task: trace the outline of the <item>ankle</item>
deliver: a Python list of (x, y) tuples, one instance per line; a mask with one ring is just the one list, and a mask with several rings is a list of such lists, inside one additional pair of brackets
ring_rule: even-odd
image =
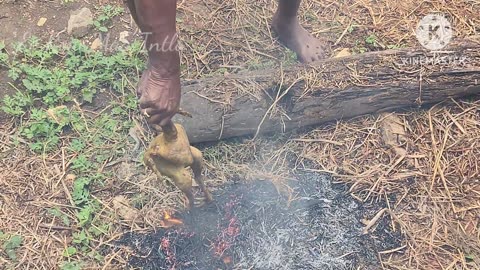
[(295, 16), (286, 16), (282, 15), (277, 12), (274, 16), (273, 19), (273, 24), (277, 29), (275, 30), (279, 31), (283, 30), (285, 28), (289, 28), (297, 24), (299, 24), (298, 18)]

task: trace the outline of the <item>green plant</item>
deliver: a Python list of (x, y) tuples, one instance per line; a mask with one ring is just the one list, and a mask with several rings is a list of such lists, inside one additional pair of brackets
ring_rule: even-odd
[[(137, 111), (137, 97), (132, 91), (126, 91), (126, 86), (134, 83), (127, 81), (138, 77), (138, 70), (144, 69), (144, 59), (140, 42), (135, 43), (123, 50), (109, 54), (93, 51), (78, 40), (74, 40), (67, 46), (62, 47), (42, 43), (35, 37), (24, 43), (15, 45), (13, 51), (2, 65), (8, 69), (8, 74), (13, 81), (10, 85), (17, 92), (3, 99), (1, 109), (14, 118), (18, 129), (16, 136), (28, 142), (33, 153), (45, 155), (63, 149), (71, 157), (67, 165), (70, 174), (74, 175), (72, 187), (70, 192), (73, 206), (74, 213), (67, 215), (67, 211), (60, 208), (47, 209), (46, 213), (66, 226), (76, 228), (71, 236), (74, 242), (62, 252), (66, 262), (61, 265), (61, 269), (80, 269), (84, 259), (102, 260), (101, 249), (91, 247), (93, 239), (109, 233), (112, 224), (104, 220), (104, 215), (98, 215), (101, 205), (91, 194), (92, 189), (104, 186), (105, 179), (111, 177), (111, 173), (102, 171), (106, 162), (124, 155), (125, 144), (128, 140), (128, 131), (134, 126), (131, 115)], [(96, 102), (97, 94), (109, 90), (109, 101), (106, 106), (95, 112), (84, 110), (84, 106)], [(2, 246), (12, 257), (20, 244), (18, 236), (10, 238), (10, 236), (2, 238), (9, 240)], [(83, 260), (71, 261), (78, 258)]]
[(388, 45), (387, 44), (387, 49), (398, 49), (402, 48), (402, 45), (392, 44)]
[(62, 220), (63, 224), (67, 226), (70, 226), (71, 224), (69, 217), (65, 214), (58, 208), (51, 208), (46, 211), (51, 215)]
[(366, 44), (374, 46), (377, 46), (378, 42), (377, 44), (377, 36), (376, 38), (375, 34), (372, 34), (365, 38), (365, 40)]
[[(99, 90), (107, 87), (122, 94), (125, 82), (124, 78), (136, 74), (138, 68), (143, 68), (143, 62), (140, 43), (135, 43), (126, 49), (109, 55), (94, 51), (77, 40), (73, 40), (70, 46), (62, 48), (48, 43), (43, 45), (37, 38), (33, 37), (28, 42), (16, 45), (13, 58), (8, 61), (9, 76), (19, 84), (12, 86), (18, 91), (13, 95), (5, 96), (1, 109), (8, 114), (18, 117), (26, 118), (25, 124), (20, 128), (22, 135), (30, 141), (32, 150), (42, 152), (53, 150), (60, 141), (59, 137), (68, 130), (83, 132), (88, 128), (86, 121), (81, 116), (81, 112), (71, 106), (71, 102), (91, 103)], [(126, 96), (126, 102), (122, 109), (113, 111), (113, 116), (124, 116), (136, 107), (136, 98), (132, 93)], [(114, 125), (119, 122), (107, 116), (110, 121), (109, 125)], [(37, 108), (32, 108), (35, 103)]]
[(31, 149), (37, 152), (48, 151), (55, 148), (60, 140), (60, 136), (66, 126), (80, 121), (80, 116), (76, 113), (70, 112), (66, 107), (63, 106), (45, 110), (35, 108), (31, 108), (28, 121), (19, 129), (22, 135), (29, 140), (34, 140), (34, 142), (30, 144)]
[(91, 239), (83, 229), (82, 231), (78, 233), (74, 233), (73, 236), (73, 243), (78, 244), (80, 244), (84, 246), (85, 247), (87, 247), (91, 240)]
[(350, 34), (355, 30), (356, 26), (354, 25), (350, 25), (347, 30), (348, 33)]
[(358, 40), (355, 41), (355, 46), (352, 48), (353, 52), (353, 53), (357, 54), (361, 54), (367, 52), (368, 50), (365, 46), (365, 44), (364, 44)]
[[(78, 40), (73, 40), (70, 47), (64, 50), (50, 44), (40, 45), (35, 37), (28, 42), (17, 46), (15, 52), (17, 56), (10, 64), (9, 76), (14, 80), (21, 79), (22, 85), (28, 94), (41, 99), (43, 103), (52, 106), (71, 101), (75, 98), (88, 102), (92, 102), (93, 97), (102, 86), (110, 85), (115, 91), (121, 88), (119, 74), (124, 73), (126, 69), (132, 69), (143, 65), (143, 61), (139, 58), (141, 46), (138, 42), (127, 49), (108, 56), (100, 52), (95, 52)], [(21, 62), (16, 59), (23, 58)], [(59, 63), (60, 59), (64, 60)]]
[(68, 246), (70, 247), (67, 247), (64, 251), (62, 255), (65, 257), (70, 257), (76, 254), (77, 253), (77, 249), (74, 247)]
[(0, 66), (5, 65), (7, 65), (8, 59), (9, 58), (7, 53), (5, 51), (5, 43), (2, 41), (0, 41)]
[(9, 258), (10, 259), (15, 261), (17, 258), (17, 254), (16, 252), (18, 248), (22, 245), (23, 241), (23, 237), (19, 235), (14, 235), (4, 234), (1, 230), (0, 232), (0, 242), (2, 242), (2, 248)]
[(297, 56), (295, 52), (290, 50), (286, 50), (285, 53), (285, 58), (284, 63), (288, 65), (292, 65), (298, 62), (297, 57)]
[(71, 141), (68, 149), (73, 152), (77, 153), (80, 152), (85, 149), (85, 142), (79, 138), (76, 138)]
[[(72, 170), (76, 170), (81, 172), (84, 171), (88, 171), (92, 166), (92, 162), (84, 155), (80, 155), (72, 161), (72, 166), (70, 167)], [(84, 182), (89, 183), (89, 180), (85, 181), (81, 181)], [(79, 182), (79, 180), (83, 178), (81, 178), (77, 180), (76, 183)]]
[(3, 105), (2, 105), (1, 109), (8, 114), (15, 116), (20, 116), (24, 114), (25, 112), (25, 108), (29, 107), (33, 105), (33, 100), (31, 96), (27, 93), (24, 93), (19, 91), (12, 96), (6, 95), (3, 101)]
[(109, 5), (107, 5), (99, 8), (99, 15), (94, 21), (94, 25), (96, 29), (102, 32), (107, 32), (108, 28), (111, 23), (113, 18), (123, 13), (124, 9), (121, 7)]
[(74, 262), (66, 262), (61, 265), (60, 269), (63, 270), (81, 270), (81, 263), (73, 261)]

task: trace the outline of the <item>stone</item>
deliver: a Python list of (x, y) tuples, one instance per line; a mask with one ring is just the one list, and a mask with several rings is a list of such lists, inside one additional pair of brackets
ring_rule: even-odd
[(121, 195), (114, 197), (112, 201), (113, 207), (113, 208), (118, 215), (124, 220), (130, 222), (135, 221), (139, 216), (139, 212), (136, 208), (132, 207), (130, 202), (128, 198), (124, 196)]
[(340, 52), (335, 55), (335, 58), (350, 56), (351, 54), (350, 49), (348, 48), (343, 48)]
[(129, 32), (127, 31), (122, 31), (124, 32), (120, 32), (119, 35), (119, 41), (124, 44), (128, 44), (130, 43), (127, 39), (128, 35), (129, 37)]
[(93, 50), (98, 50), (102, 48), (103, 46), (102, 40), (100, 38), (96, 38), (92, 43), (90, 47)]
[(65, 181), (66, 179), (67, 183), (73, 183), (75, 181), (76, 177), (76, 175), (74, 174), (68, 174), (65, 176)]
[(46, 22), (47, 20), (48, 19), (43, 17), (39, 19), (37, 23), (37, 26), (42, 27)]
[(77, 38), (85, 37), (93, 26), (93, 15), (90, 9), (84, 7), (78, 10), (72, 11), (70, 17), (68, 21), (67, 29), (67, 33)]

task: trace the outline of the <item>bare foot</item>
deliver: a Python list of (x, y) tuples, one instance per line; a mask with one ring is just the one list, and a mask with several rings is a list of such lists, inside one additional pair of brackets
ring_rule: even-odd
[(275, 14), (272, 25), (278, 36), (280, 41), (287, 47), (295, 52), (299, 61), (303, 63), (309, 63), (326, 57), (325, 52), (325, 43), (317, 39), (310, 34), (299, 24), (298, 19), (289, 19), (291, 20), (281, 19)]

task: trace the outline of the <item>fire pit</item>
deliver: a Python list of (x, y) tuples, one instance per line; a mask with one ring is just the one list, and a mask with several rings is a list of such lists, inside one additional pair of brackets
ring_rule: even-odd
[(128, 233), (116, 245), (129, 247), (135, 254), (128, 260), (131, 267), (147, 269), (358, 269), (377, 269), (379, 264), (376, 252), (400, 246), (401, 235), (390, 233), (387, 219), (382, 220), (373, 234), (362, 235), (363, 226), (360, 221), (380, 208), (367, 210), (345, 193), (344, 187), (333, 185), (331, 177), (312, 173), (306, 173), (298, 176), (298, 180), (290, 183), (294, 191), (294, 197), (290, 199), (278, 192), (274, 185), (267, 181), (257, 181), (252, 183), (232, 184), (214, 193), (215, 202), (187, 213), (176, 213), (175, 218), (182, 220), (183, 224), (168, 228), (160, 228), (155, 232), (147, 234)]

